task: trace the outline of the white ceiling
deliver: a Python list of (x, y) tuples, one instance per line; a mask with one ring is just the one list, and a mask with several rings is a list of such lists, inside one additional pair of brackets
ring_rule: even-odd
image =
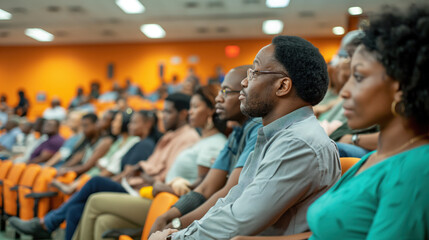
[[(283, 34), (313, 37), (325, 37), (332, 36), (332, 27), (340, 25), (346, 27), (347, 23), (347, 8), (353, 6), (360, 6), (367, 13), (378, 10), (385, 4), (393, 4), (404, 9), (412, 1), (408, 0), (292, 0), (288, 8), (276, 9), (270, 9), (265, 6), (265, 0), (140, 0), (146, 8), (145, 13), (134, 15), (125, 14), (116, 4), (114, 0), (0, 0), (0, 8), (13, 14), (12, 20), (0, 20), (0, 45), (39, 45), (95, 43), (133, 42), (194, 40), (213, 39), (233, 39), (266, 38), (262, 31), (262, 21), (270, 19), (281, 19), (285, 24)], [(161, 40), (150, 40), (140, 32), (140, 26), (145, 23), (158, 23), (166, 30), (166, 38)], [(55, 41), (48, 43), (40, 43), (24, 35), (25, 28), (39, 27), (55, 35)]]

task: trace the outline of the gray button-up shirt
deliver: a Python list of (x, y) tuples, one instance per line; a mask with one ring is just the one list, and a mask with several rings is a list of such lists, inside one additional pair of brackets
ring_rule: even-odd
[(309, 230), (306, 219), (306, 213), (309, 205), (333, 185), (341, 177), (341, 169), (338, 152), (335, 143), (329, 139), (313, 114), (311, 107), (303, 107), (273, 122), (259, 130), (254, 152), (250, 154), (241, 174), (237, 185), (232, 188), (226, 197), (218, 200), (202, 219), (195, 221), (187, 228), (172, 235), (174, 239), (229, 239), (238, 235), (288, 235), (303, 232)]

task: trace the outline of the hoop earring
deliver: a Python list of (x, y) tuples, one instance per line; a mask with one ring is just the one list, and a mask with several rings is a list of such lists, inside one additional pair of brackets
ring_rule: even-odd
[(399, 116), (398, 111), (397, 113), (396, 108), (398, 103), (397, 101), (393, 101), (391, 105), (391, 111), (394, 116)]

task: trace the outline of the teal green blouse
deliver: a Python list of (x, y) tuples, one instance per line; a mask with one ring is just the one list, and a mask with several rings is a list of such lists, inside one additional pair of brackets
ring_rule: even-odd
[(338, 239), (374, 239), (378, 240), (389, 239), (411, 240), (424, 239), (429, 239), (429, 144), (395, 155), (375, 165), (356, 175), (356, 173), (372, 153), (365, 156), (342, 177), (331, 189), (312, 204), (308, 211), (307, 216), (308, 223), (313, 234), (310, 240), (323, 239), (333, 240)]

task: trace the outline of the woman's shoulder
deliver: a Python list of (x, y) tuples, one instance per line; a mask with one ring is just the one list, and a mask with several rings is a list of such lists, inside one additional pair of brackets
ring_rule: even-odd
[(424, 145), (420, 146), (401, 153), (393, 157), (392, 161), (390, 163), (390, 173), (399, 177), (403, 180), (407, 180), (414, 182), (423, 180), (421, 178), (429, 180), (429, 143)]

